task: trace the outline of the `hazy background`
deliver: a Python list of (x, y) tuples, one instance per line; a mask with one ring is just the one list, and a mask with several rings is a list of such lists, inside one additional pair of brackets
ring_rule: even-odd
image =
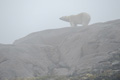
[(14, 42), (14, 40), (18, 39), (27, 35), (30, 33), (47, 29), (53, 29), (65, 27), (70, 26), (69, 23), (59, 20), (60, 17), (63, 16), (67, 15), (76, 14), (83, 12), (88, 12), (91, 16), (92, 19), (91, 20), (90, 24), (92, 24), (98, 22), (103, 22), (116, 19), (120, 19), (120, 0), (0, 0), (0, 43), (9, 44), (10, 42), (10, 44)]

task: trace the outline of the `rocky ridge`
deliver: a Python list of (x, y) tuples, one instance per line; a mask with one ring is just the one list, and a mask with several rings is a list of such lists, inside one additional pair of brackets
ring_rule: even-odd
[[(115, 57), (112, 61), (111, 58), (116, 54), (120, 55), (120, 20), (112, 20), (114, 21), (110, 21), (102, 23), (98, 23), (94, 24), (84, 27), (81, 26), (77, 27), (69, 27), (57, 29), (54, 29), (42, 31), (32, 33), (20, 39), (16, 40), (13, 44), (9, 44), (5, 45), (4, 44), (0, 44), (0, 80), (4, 80), (5, 78), (12, 79), (10, 78), (21, 77), (35, 77), (49, 75), (62, 75), (69, 76), (78, 75), (87, 71), (93, 70), (97, 70), (95, 69), (102, 71), (103, 67), (106, 68), (116, 65), (118, 65), (119, 67), (120, 61), (120, 60)], [(119, 70), (118, 66), (117, 69)]]

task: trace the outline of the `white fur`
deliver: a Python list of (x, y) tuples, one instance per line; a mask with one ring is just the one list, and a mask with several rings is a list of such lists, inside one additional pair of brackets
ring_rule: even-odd
[(72, 27), (77, 26), (77, 24), (82, 24), (80, 25), (87, 26), (89, 24), (90, 20), (91, 19), (89, 14), (84, 12), (81, 13), (76, 15), (64, 16), (60, 18), (62, 20), (67, 22), (71, 22), (70, 23)]

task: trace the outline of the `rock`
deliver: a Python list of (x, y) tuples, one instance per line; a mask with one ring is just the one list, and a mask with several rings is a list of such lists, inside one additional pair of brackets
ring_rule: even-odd
[(102, 23), (98, 23), (90, 25), (86, 27), (69, 27), (58, 29), (54, 29), (36, 32), (28, 35), (22, 38), (17, 40), (12, 44), (7, 45), (3, 44), (0, 44), (0, 80), (4, 80), (6, 78), (11, 79), (17, 77), (34, 77), (48, 75), (67, 75), (67, 76), (76, 74), (80, 74), (82, 71), (89, 70), (95, 66), (101, 64), (99, 63), (111, 57), (109, 53), (113, 52), (115, 52), (111, 54), (116, 54), (116, 50), (120, 50), (120, 24), (120, 20), (112, 20), (114, 21), (110, 21)]

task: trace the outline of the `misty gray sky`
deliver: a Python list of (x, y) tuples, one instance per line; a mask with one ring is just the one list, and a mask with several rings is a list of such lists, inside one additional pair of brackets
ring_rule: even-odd
[(0, 0), (0, 43), (9, 44), (13, 43), (14, 41), (15, 40), (23, 37), (29, 34), (30, 33), (47, 29), (53, 29), (66, 27), (71, 25), (70, 24), (66, 22), (59, 20), (60, 17), (63, 16), (69, 15), (76, 14), (83, 12), (86, 12), (90, 14), (91, 16), (91, 20), (90, 24), (92, 24), (98, 22), (103, 22), (116, 19), (120, 19), (120, 0)]

